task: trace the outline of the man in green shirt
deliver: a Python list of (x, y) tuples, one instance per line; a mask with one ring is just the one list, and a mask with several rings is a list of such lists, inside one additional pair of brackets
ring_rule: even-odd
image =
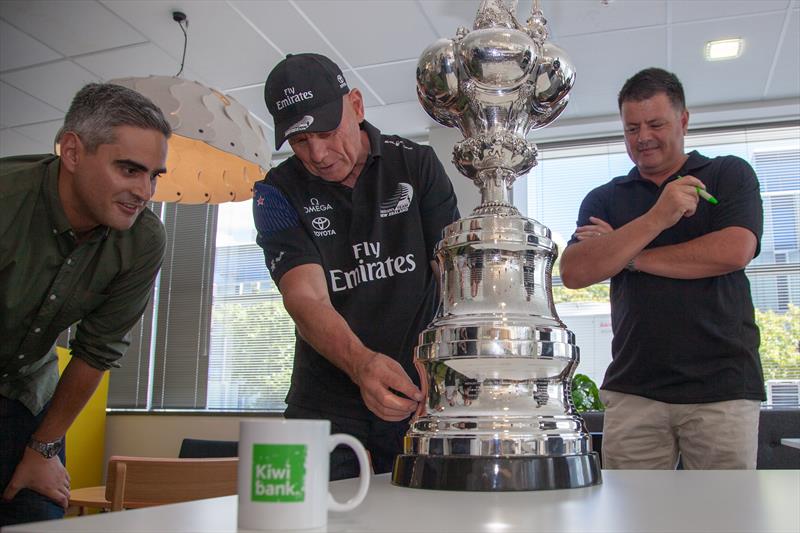
[[(60, 155), (29, 155), (0, 159), (0, 409), (0, 525), (62, 517), (69, 498), (69, 477), (64, 467), (63, 439), (66, 431), (92, 395), (106, 370), (116, 366), (129, 344), (128, 333), (143, 313), (163, 257), (166, 239), (162, 223), (146, 206), (154, 191), (158, 175), (165, 172), (167, 140), (172, 130), (158, 107), (136, 91), (110, 84), (89, 84), (76, 94), (58, 136)], [(58, 334), (77, 323), (70, 345), (72, 358), (59, 380), (54, 344)]]

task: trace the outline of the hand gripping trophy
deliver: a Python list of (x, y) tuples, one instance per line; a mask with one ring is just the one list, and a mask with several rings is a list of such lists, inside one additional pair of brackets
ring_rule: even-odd
[(516, 177), (529, 171), (536, 163), (536, 145), (525, 140), (528, 131), (549, 125), (565, 108), (576, 76), (566, 53), (548, 41), (547, 25), (536, 0), (530, 18), (524, 26), (515, 19), (515, 6), (507, 7), (502, 0), (482, 0), (472, 31), (460, 27), (454, 39), (439, 39), (421, 54), (417, 70), (418, 98), (429, 115), (445, 126), (458, 128), (465, 137), (454, 147), (454, 164), (481, 189), (482, 204), (470, 215), (447, 226), (435, 252), (441, 275), (442, 303), (435, 319), (421, 335), (414, 355), (425, 397), (405, 438), (404, 454), (397, 457), (392, 482), (405, 487), (452, 490), (503, 491), (574, 488), (602, 483), (598, 455), (591, 451), (591, 439), (570, 398), (571, 379), (580, 357), (573, 333), (559, 319), (552, 299), (551, 276), (557, 249), (546, 226), (522, 216), (509, 201), (509, 189)]

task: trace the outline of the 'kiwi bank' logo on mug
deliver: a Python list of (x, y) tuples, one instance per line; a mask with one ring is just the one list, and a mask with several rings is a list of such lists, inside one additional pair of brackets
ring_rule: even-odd
[(279, 444), (254, 444), (253, 448), (251, 501), (276, 502), (303, 502), (305, 495), (305, 463), (307, 452), (307, 445)]

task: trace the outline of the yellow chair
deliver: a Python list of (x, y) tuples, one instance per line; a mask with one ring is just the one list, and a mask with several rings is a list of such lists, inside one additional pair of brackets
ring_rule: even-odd
[[(71, 479), (71, 486), (75, 489), (97, 486), (103, 481), (103, 463), (105, 440), (106, 411), (109, 381), (109, 375), (106, 371), (96, 391), (66, 433), (66, 452), (67, 462), (66, 467)], [(63, 372), (71, 357), (69, 349), (57, 346), (59, 372)]]

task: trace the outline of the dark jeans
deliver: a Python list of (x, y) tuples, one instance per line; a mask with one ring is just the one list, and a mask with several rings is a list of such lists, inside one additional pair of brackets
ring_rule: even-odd
[[(20, 402), (0, 396), (0, 493), (4, 491), (24, 453), (27, 442), (42, 420), (47, 409), (46, 408), (36, 417)], [(0, 499), (0, 526), (29, 522), (63, 518), (64, 509), (49, 499), (29, 489), (21, 489), (10, 503)], [(65, 464), (65, 451), (63, 448), (59, 456), (63, 464)]]
[[(331, 421), (331, 433), (347, 433), (357, 438), (370, 453), (373, 469), (376, 474), (391, 472), (396, 455), (403, 453), (403, 438), (409, 427), (409, 421), (395, 422), (387, 422), (374, 417), (368, 420), (348, 418), (301, 407), (294, 405), (289, 405), (284, 413), (285, 418), (306, 419), (326, 419)], [(337, 446), (331, 454), (330, 473), (330, 481), (342, 479), (357, 477), (359, 473), (358, 461), (356, 455), (348, 446)]]

